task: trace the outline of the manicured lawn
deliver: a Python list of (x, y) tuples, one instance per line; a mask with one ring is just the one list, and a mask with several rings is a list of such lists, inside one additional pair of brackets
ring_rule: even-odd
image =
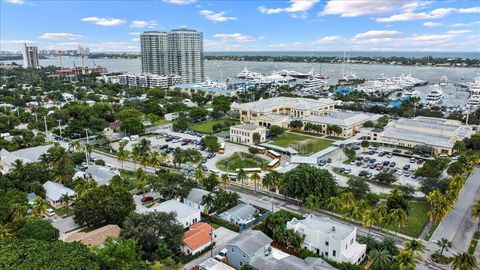
[(157, 126), (165, 125), (173, 122), (168, 120), (162, 119), (159, 120), (152, 124), (155, 125), (159, 125)]
[[(417, 238), (421, 233), (428, 220), (428, 216), (427, 214), (429, 210), (429, 206), (427, 202), (419, 201), (412, 201), (408, 204), (410, 204), (410, 210), (406, 226), (398, 230), (398, 232), (409, 236)], [(395, 230), (392, 226), (391, 230)]]
[(315, 138), (308, 136), (298, 134), (288, 133), (284, 133), (277, 139), (272, 142), (270, 142), (271, 144), (283, 147), (290, 147), (296, 150), (303, 155), (309, 155), (315, 153), (331, 146), (333, 142), (331, 140), (327, 140), (319, 138)]
[(220, 170), (230, 172), (236, 172), (236, 169), (245, 168), (260, 168), (265, 169), (268, 163), (268, 161), (262, 158), (257, 157), (250, 154), (239, 152), (237, 152), (230, 157), (222, 160), (217, 163), (217, 166)]
[[(197, 132), (209, 134), (213, 133), (212, 127), (214, 126), (212, 125), (224, 123), (226, 121), (234, 124), (235, 125), (239, 124), (240, 122), (236, 120), (224, 119), (218, 119), (220, 120), (215, 120), (202, 122), (193, 124), (191, 127), (192, 130)], [(222, 130), (226, 130), (230, 127), (226, 127)]]

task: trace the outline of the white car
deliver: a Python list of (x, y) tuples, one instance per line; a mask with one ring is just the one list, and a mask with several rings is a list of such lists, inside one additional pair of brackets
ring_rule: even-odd
[(49, 208), (45, 211), (45, 215), (49, 216), (50, 217), (54, 215), (55, 215), (55, 211), (51, 208)]
[(219, 261), (224, 261), (226, 259), (227, 251), (229, 251), (225, 248), (220, 251), (218, 253), (214, 258)]

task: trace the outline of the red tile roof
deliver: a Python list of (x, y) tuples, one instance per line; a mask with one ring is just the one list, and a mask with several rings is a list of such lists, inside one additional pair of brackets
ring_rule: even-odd
[(202, 222), (198, 222), (190, 226), (188, 231), (184, 233), (183, 240), (184, 244), (191, 250), (193, 251), (211, 242), (212, 240), (211, 234), (212, 230), (212, 227), (207, 223)]

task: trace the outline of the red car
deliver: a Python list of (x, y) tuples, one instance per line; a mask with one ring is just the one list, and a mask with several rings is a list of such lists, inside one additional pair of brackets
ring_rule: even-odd
[(422, 164), (423, 162), (423, 160), (421, 159), (419, 159), (415, 162), (418, 164)]
[(143, 197), (141, 200), (142, 204), (143, 203), (153, 200), (153, 197), (151, 196), (145, 196), (147, 197)]

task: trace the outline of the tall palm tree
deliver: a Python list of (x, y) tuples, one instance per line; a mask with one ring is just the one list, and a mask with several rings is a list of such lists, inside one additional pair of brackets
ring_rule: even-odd
[(389, 267), (392, 263), (392, 255), (387, 251), (389, 250), (381, 249), (373, 249), (370, 251), (371, 269), (374, 270), (381, 270), (388, 269)]
[(362, 225), (366, 228), (368, 228), (368, 234), (366, 235), (370, 235), (372, 225), (373, 225), (377, 217), (376, 216), (376, 210), (371, 208), (367, 208), (369, 209), (364, 210), (362, 216)]
[(10, 207), (11, 219), (14, 220), (21, 220), (26, 217), (25, 216), (27, 212), (28, 208), (25, 204), (19, 203), (13, 203)]
[(145, 171), (141, 168), (137, 168), (139, 169), (136, 172), (136, 179), (138, 186), (140, 186), (142, 190), (142, 193), (145, 194), (145, 187), (147, 180), (147, 175)]
[(204, 172), (202, 167), (201, 166), (197, 166), (196, 170), (195, 171), (195, 177), (197, 182), (200, 183), (204, 180), (206, 176)]
[[(472, 206), (471, 210), (471, 214), (472, 218), (480, 218), (480, 199), (478, 199)], [(478, 222), (477, 231), (480, 231), (480, 221)]]
[(405, 248), (405, 250), (411, 251), (416, 258), (421, 261), (423, 261), (423, 257), (422, 255), (425, 250), (425, 245), (420, 241), (416, 239), (411, 239), (413, 240), (406, 241), (402, 244)]
[(46, 200), (39, 196), (38, 196), (34, 199), (33, 203), (33, 206), (31, 214), (35, 217), (38, 218), (42, 218), (44, 213), (50, 206), (49, 204)]
[(396, 209), (391, 210), (389, 214), (390, 224), (390, 225), (394, 225), (395, 229), (395, 236), (399, 228), (400, 229), (405, 226), (408, 218), (407, 212), (400, 208), (396, 208)]
[(305, 200), (304, 205), (306, 208), (315, 209), (319, 207), (320, 202), (317, 196), (315, 196), (311, 194)]
[(136, 164), (139, 160), (140, 162), (141, 154), (141, 150), (137, 143), (137, 145), (132, 146), (132, 150), (130, 154), (131, 156), (131, 158), (134, 164), (134, 172), (136, 169)]
[(155, 151), (152, 151), (149, 156), (149, 162), (148, 160), (149, 165), (156, 169), (157, 168), (161, 165), (163, 161), (162, 160), (162, 156), (159, 152)]
[(83, 197), (86, 193), (98, 186), (97, 182), (93, 180), (83, 180), (85, 181), (81, 181), (75, 185), (75, 189), (74, 190), (76, 194), (77, 198)]
[(337, 197), (332, 196), (326, 200), (325, 206), (331, 211), (333, 212), (331, 213), (338, 211), (340, 208), (339, 198)]
[(430, 210), (428, 213), (429, 218), (432, 222), (436, 223), (443, 219), (443, 218), (449, 210), (450, 204), (447, 200), (444, 194), (442, 194), (437, 188), (437, 190), (430, 192), (426, 197), (427, 201), (430, 203)]
[(247, 180), (248, 178), (248, 177), (246, 173), (243, 169), (240, 169), (237, 174), (237, 179), (242, 182), (241, 183), (242, 188), (243, 188), (244, 180)]
[(466, 252), (462, 252), (464, 253), (459, 253), (455, 254), (451, 263), (452, 265), (452, 269), (455, 270), (474, 270), (477, 266), (476, 258), (472, 255), (471, 255)]
[(414, 256), (412, 252), (410, 251), (405, 250), (401, 250), (398, 255), (395, 256), (394, 259), (397, 262), (395, 263), (399, 270), (415, 270), (416, 266), (416, 264)]
[(230, 176), (229, 178), (228, 174), (224, 174), (226, 173), (222, 174), (221, 174), (220, 178), (220, 182), (224, 184), (224, 188), (226, 189), (226, 185), (230, 183)]
[(254, 183), (255, 193), (257, 190), (257, 184), (261, 179), (261, 178), (258, 173), (253, 173), (250, 177), (250, 178)]
[(70, 195), (67, 194), (69, 193), (66, 193), (61, 195), (61, 200), (63, 204), (64, 207), (67, 207), (67, 214), (69, 210), (69, 204), (71, 199)]
[[(270, 172), (262, 178), (262, 186), (266, 187), (270, 191), (272, 206), (272, 213), (273, 211), (274, 205), (273, 198), (273, 194), (276, 190), (281, 180), (282, 174), (276, 171), (272, 171)], [(272, 189), (273, 191), (273, 192), (271, 191)]]
[(124, 167), (124, 163), (128, 158), (130, 154), (131, 153), (127, 150), (123, 148), (120, 148), (117, 154), (117, 161), (121, 163), (121, 168), (123, 171)]
[(451, 246), (452, 246), (452, 242), (445, 238), (442, 238), (435, 243), (441, 248), (440, 255), (443, 255), (444, 250), (447, 251), (448, 251)]
[(75, 172), (74, 167), (73, 159), (65, 149), (61, 147), (55, 147), (55, 149), (50, 152), (48, 158), (52, 166), (53, 176), (54, 181), (59, 183), (63, 183), (67, 181), (72, 178)]

